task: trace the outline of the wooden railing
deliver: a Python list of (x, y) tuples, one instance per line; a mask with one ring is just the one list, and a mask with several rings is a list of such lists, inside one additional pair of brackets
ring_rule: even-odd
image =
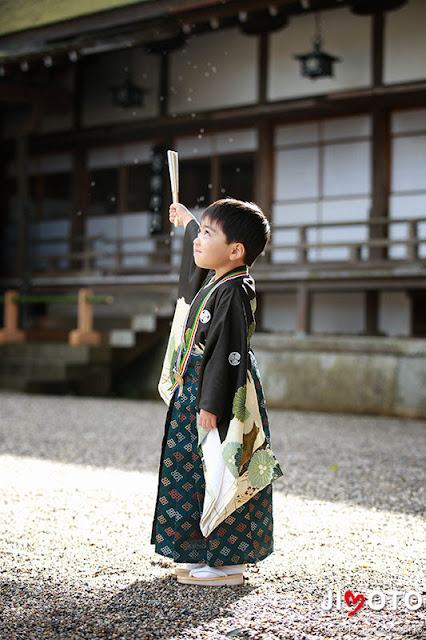
[[(277, 252), (285, 250), (295, 251), (296, 256), (295, 260), (281, 263), (286, 264), (306, 265), (312, 262), (334, 262), (337, 267), (343, 264), (352, 264), (382, 261), (390, 262), (401, 261), (411, 262), (419, 260), (420, 256), (419, 250), (421, 246), (425, 247), (425, 261), (426, 259), (426, 228), (423, 236), (419, 236), (419, 225), (426, 222), (426, 218), (407, 219), (403, 218), (374, 218), (364, 221), (324, 222), (299, 225), (273, 225), (272, 237), (281, 231), (297, 233), (298, 241), (293, 243), (289, 242), (279, 244), (273, 241), (267, 246), (267, 252), (273, 255)], [(308, 239), (308, 232), (314, 230), (320, 233), (329, 230), (337, 230), (356, 227), (366, 230), (366, 239), (348, 240), (335, 242), (322, 239), (314, 241)], [(347, 258), (338, 260), (310, 259), (309, 253), (315, 251), (325, 251), (331, 249), (345, 249), (348, 254)], [(389, 238), (389, 228), (397, 225), (406, 227), (405, 237)], [(393, 247), (402, 247), (406, 257), (396, 258), (389, 255), (389, 250)], [(379, 259), (373, 252), (378, 249), (383, 249), (382, 255)], [(374, 230), (378, 230), (383, 237), (373, 237)], [(275, 264), (280, 264), (280, 259), (274, 260)]]
[(77, 295), (68, 294), (60, 295), (20, 295), (17, 290), (7, 290), (4, 296), (0, 296), (0, 302), (4, 307), (4, 318), (3, 327), (0, 331), (0, 344), (15, 343), (24, 343), (27, 337), (26, 331), (19, 329), (19, 318), (18, 305), (41, 302), (48, 304), (57, 303), (61, 304), (65, 303), (78, 305), (77, 328), (69, 332), (68, 341), (71, 346), (90, 345), (99, 346), (101, 339), (101, 334), (93, 329), (93, 304), (111, 304), (114, 299), (109, 295), (94, 295), (90, 289), (80, 289)]
[[(400, 218), (376, 218), (363, 221), (356, 220), (302, 224), (274, 225), (272, 231), (272, 240), (267, 249), (268, 258), (258, 262), (258, 268), (268, 269), (281, 265), (297, 267), (324, 264), (336, 269), (361, 264), (365, 267), (381, 262), (390, 266), (403, 262), (415, 262), (426, 258), (426, 216), (412, 219)], [(112, 238), (100, 234), (80, 239), (81, 251), (42, 253), (37, 246), (69, 244), (69, 239), (64, 237), (41, 239), (32, 242), (32, 272), (36, 274), (41, 272), (53, 275), (71, 271), (113, 273), (164, 273), (175, 272), (181, 249), (182, 235), (178, 234), (172, 237), (168, 234), (148, 236)], [(327, 232), (342, 234), (344, 229), (350, 235), (350, 228), (357, 228), (364, 231), (365, 239), (347, 237), (340, 241), (327, 240)], [(404, 237), (392, 237), (392, 230), (394, 226), (404, 227)], [(344, 252), (346, 257), (327, 258), (327, 253), (337, 249)], [(296, 241), (280, 242), (279, 237), (284, 232), (296, 237)], [(398, 258), (390, 251), (395, 247), (403, 248)], [(126, 260), (139, 258), (139, 264), (135, 263), (126, 265)], [(425, 227), (420, 234), (422, 223)], [(424, 253), (419, 250), (424, 247)]]
[[(149, 272), (168, 270), (170, 261), (171, 249), (170, 250), (171, 238), (168, 234), (149, 236), (134, 236), (115, 238), (111, 238), (101, 234), (81, 239), (81, 250), (77, 251), (46, 253), (37, 250), (37, 247), (48, 245), (62, 245), (69, 242), (69, 238), (61, 237), (46, 239), (38, 239), (32, 242), (33, 251), (31, 255), (31, 261), (36, 272), (45, 271), (52, 273), (70, 270), (71, 263), (77, 266), (73, 269), (79, 269), (84, 272), (97, 271), (119, 273), (125, 270), (129, 271), (130, 267), (125, 267), (125, 261), (130, 258), (142, 258), (142, 263), (135, 271), (145, 270)], [(142, 245), (136, 250), (129, 250), (127, 246), (132, 245)], [(68, 265), (64, 268), (60, 263)]]

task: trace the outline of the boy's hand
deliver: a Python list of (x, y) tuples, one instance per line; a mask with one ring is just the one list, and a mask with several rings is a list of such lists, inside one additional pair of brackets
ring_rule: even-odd
[(179, 203), (172, 203), (169, 208), (169, 219), (172, 224), (174, 224), (176, 219), (177, 219), (179, 225), (186, 227), (191, 220), (196, 219), (188, 209), (183, 205)]
[(217, 428), (217, 416), (202, 409), (201, 408), (200, 413), (199, 421), (204, 430), (211, 431)]

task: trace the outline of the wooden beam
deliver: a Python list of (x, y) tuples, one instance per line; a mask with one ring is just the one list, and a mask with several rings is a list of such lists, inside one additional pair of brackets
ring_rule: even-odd
[[(135, 139), (142, 140), (151, 140), (157, 136), (197, 133), (201, 127), (208, 127), (211, 132), (220, 131), (223, 127), (244, 128), (261, 119), (284, 122), (292, 122), (307, 119), (364, 113), (371, 113), (372, 107), (387, 109), (426, 106), (426, 82), (392, 86), (385, 86), (376, 90), (372, 89), (315, 97), (308, 99), (285, 101), (210, 111), (198, 113), (196, 119), (189, 114), (178, 115), (176, 118), (162, 117), (87, 129), (80, 131), (63, 131), (59, 137), (56, 133), (39, 134), (31, 136), (31, 150), (39, 152), (57, 149), (70, 149), (83, 145), (93, 146), (130, 141)], [(8, 149), (7, 139), (3, 144), (6, 152), (13, 152), (13, 147)]]
[[(65, 41), (71, 49), (74, 45), (71, 38), (76, 37), (75, 48), (81, 47), (81, 38), (85, 36), (95, 38), (104, 37), (105, 41), (111, 32), (126, 33), (140, 39), (141, 31), (152, 31), (164, 28), (176, 31), (183, 22), (194, 24), (208, 21), (213, 18), (226, 19), (237, 16), (240, 11), (253, 11), (265, 9), (269, 5), (263, 0), (206, 0), (151, 0), (95, 12), (61, 21), (0, 35), (0, 48), (7, 49), (12, 46), (27, 47), (32, 44), (32, 51), (50, 41), (56, 46), (59, 41)], [(292, 14), (305, 13), (300, 3), (293, 0), (274, 0), (273, 5), (285, 9), (288, 5)], [(319, 5), (317, 1), (315, 9), (337, 8), (340, 4), (339, 0), (321, 0)], [(49, 52), (44, 49), (42, 53)]]
[[(215, 18), (220, 20), (236, 16), (240, 11), (249, 12), (253, 12), (268, 9), (271, 5), (284, 11), (288, 8), (292, 15), (305, 13), (306, 11), (299, 2), (295, 2), (295, 0), (275, 0), (269, 3), (262, 0), (199, 0), (196, 2), (181, 2), (179, 6), (169, 12), (169, 15), (175, 16), (192, 24), (196, 24), (208, 20)], [(315, 0), (315, 10), (323, 9), (335, 8), (339, 6), (339, 0)]]
[(0, 103), (25, 104), (33, 105), (38, 104), (42, 105), (43, 113), (48, 114), (68, 111), (72, 108), (71, 97), (64, 91), (51, 86), (43, 85), (34, 86), (23, 83), (2, 82), (0, 84)]

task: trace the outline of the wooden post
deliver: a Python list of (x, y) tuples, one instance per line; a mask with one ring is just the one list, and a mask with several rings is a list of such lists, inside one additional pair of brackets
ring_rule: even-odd
[(26, 335), (24, 331), (19, 330), (18, 325), (18, 320), (19, 316), (18, 309), (18, 305), (13, 299), (19, 295), (18, 290), (9, 290), (5, 293), (4, 300), (4, 328), (0, 332), (0, 344), (13, 343), (23, 343), (26, 339)]
[(211, 179), (212, 189), (211, 198), (213, 202), (221, 198), (220, 185), (221, 181), (220, 174), (220, 159), (218, 155), (212, 155), (211, 158)]
[(268, 74), (269, 42), (267, 33), (264, 33), (259, 36), (258, 61), (258, 102), (264, 105), (267, 101), (267, 78)]
[(379, 335), (379, 291), (375, 290), (367, 290), (365, 293), (365, 334), (371, 336)]
[(299, 246), (298, 251), (298, 264), (305, 265), (307, 261), (307, 250), (306, 246), (307, 240), (306, 226), (302, 226), (298, 228), (298, 242)]
[[(390, 111), (373, 103), (372, 116), (372, 159), (371, 166), (372, 176), (371, 180), (372, 198), (372, 205), (370, 213), (371, 218), (388, 218), (391, 174), (391, 140)], [(384, 16), (382, 11), (373, 15), (373, 29), (372, 33), (373, 47), (372, 71), (374, 87), (381, 87), (383, 83), (383, 48)], [(371, 224), (370, 229), (370, 240), (388, 238), (388, 224)], [(386, 246), (382, 247), (373, 247), (369, 249), (369, 260), (386, 260), (388, 254)]]
[(119, 184), (118, 186), (119, 190), (119, 194), (118, 198), (119, 200), (118, 205), (119, 203), (118, 215), (129, 212), (128, 199), (128, 170), (127, 166), (123, 165), (118, 168), (119, 176)]
[[(389, 203), (391, 172), (391, 138), (390, 113), (388, 109), (382, 108), (377, 104), (373, 104), (372, 115), (372, 154), (371, 171), (372, 205), (370, 213), (371, 218), (389, 218)], [(384, 12), (379, 12), (373, 15), (372, 28), (372, 73), (373, 85), (376, 89), (383, 85)], [(366, 291), (365, 302), (366, 306), (365, 315), (366, 334), (371, 335), (378, 335), (379, 331), (378, 325), (379, 307), (379, 290)], [(389, 234), (389, 224), (370, 224), (369, 240), (380, 239), (387, 239)], [(369, 261), (382, 261), (388, 258), (387, 246), (369, 247)]]
[[(86, 216), (89, 196), (88, 177), (86, 162), (86, 150), (80, 148), (74, 151), (73, 186), (73, 209), (71, 223), (71, 236), (70, 240), (71, 248), (71, 253), (80, 253), (84, 248), (84, 243), (83, 239), (85, 236)], [(81, 259), (72, 260), (71, 268), (78, 270), (82, 268), (82, 263)]]
[(267, 120), (259, 123), (258, 128), (258, 148), (256, 156), (255, 169), (255, 201), (261, 208), (270, 221), (271, 220), (272, 212), (274, 176), (274, 159), (273, 136), (273, 123)]
[(78, 328), (69, 332), (69, 343), (71, 346), (86, 345), (100, 345), (101, 336), (99, 332), (93, 330), (93, 307), (92, 303), (88, 302), (86, 298), (93, 295), (93, 291), (86, 289), (80, 289), (78, 293)]
[[(18, 271), (21, 283), (20, 286), (20, 293), (27, 296), (31, 290), (31, 283), (32, 271), (30, 253), (30, 236), (29, 213), (29, 189), (28, 166), (29, 159), (28, 138), (28, 132), (25, 128), (17, 137), (16, 142), (17, 182), (18, 210)], [(23, 303), (19, 309), (20, 315), (21, 326), (27, 328), (30, 314), (28, 305)]]
[(116, 273), (120, 273), (122, 266), (122, 239), (120, 238), (116, 238), (115, 245), (115, 265)]
[(412, 261), (416, 261), (419, 257), (418, 246), (418, 226), (416, 221), (410, 221), (409, 224), (408, 242), (407, 247), (407, 258)]
[(350, 247), (350, 262), (354, 264), (356, 264), (360, 262), (362, 257), (361, 252), (362, 248), (360, 244), (351, 244)]
[[(169, 57), (167, 53), (162, 53), (160, 61), (160, 104), (159, 113), (160, 117), (167, 117), (168, 112), (169, 100)], [(174, 148), (170, 146), (169, 148)]]
[(311, 333), (311, 293), (306, 282), (302, 282), (298, 285), (297, 292), (297, 323), (296, 332), (301, 335), (305, 335)]

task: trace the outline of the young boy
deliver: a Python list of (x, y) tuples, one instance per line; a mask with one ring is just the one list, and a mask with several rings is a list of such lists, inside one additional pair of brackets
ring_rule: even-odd
[(226, 198), (210, 205), (201, 216), (201, 228), (194, 216), (181, 204), (170, 205), (170, 220), (185, 226), (185, 235), (177, 304), (159, 386), (160, 394), (169, 406), (162, 448), (156, 508), (151, 541), (158, 553), (185, 564), (174, 569), (178, 582), (205, 586), (242, 584), (245, 565), (265, 559), (273, 550), (272, 482), (283, 474), (271, 450), (265, 402), (256, 362), (249, 345), (255, 328), (254, 314), (256, 306), (254, 281), (247, 270), (263, 251), (270, 236), (269, 222), (257, 205)]

